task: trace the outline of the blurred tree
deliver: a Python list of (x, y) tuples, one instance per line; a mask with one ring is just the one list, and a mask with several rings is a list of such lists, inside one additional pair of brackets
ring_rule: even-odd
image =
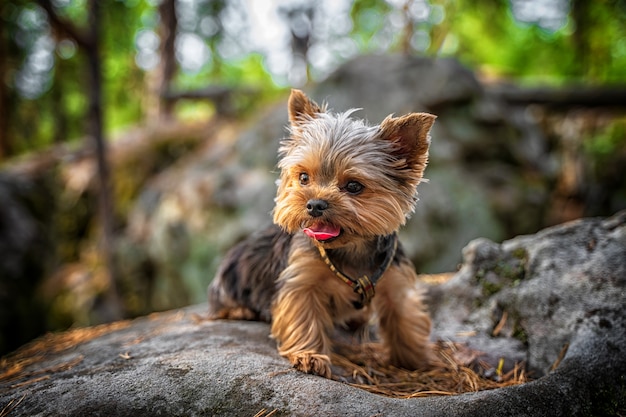
[[(273, 92), (285, 84), (301, 84), (310, 78), (319, 79), (356, 53), (399, 51), (437, 56), (456, 56), (472, 67), (478, 67), (488, 73), (524, 80), (557, 84), (583, 80), (598, 83), (623, 81), (626, 64), (626, 2), (622, 0), (556, 0), (548, 2), (539, 0), (355, 0), (351, 3), (302, 1), (295, 3), (265, 3), (282, 21), (259, 21), (251, 18), (249, 5), (243, 0), (163, 0), (157, 4), (146, 0), (101, 0), (103, 88), (107, 101), (107, 117), (103, 122), (106, 132), (144, 120), (149, 112), (168, 114), (174, 112), (174, 101), (159, 99), (160, 95), (217, 85), (229, 87), (252, 85), (264, 92)], [(85, 57), (77, 52), (80, 46), (70, 37), (56, 35), (40, 5), (32, 0), (5, 0), (0, 7), (0, 75), (2, 79), (0, 86), (0, 158), (83, 136), (87, 97), (81, 85)], [(87, 13), (82, 1), (65, 0), (52, 3), (59, 16), (82, 25), (86, 23)], [(260, 31), (284, 33), (283, 43), (260, 47), (253, 37), (253, 25), (268, 25)], [(287, 77), (290, 66), (303, 68), (301, 79)]]
[(583, 0), (571, 0), (571, 17), (573, 29), (571, 36), (571, 44), (573, 44), (575, 72), (596, 83), (609, 82), (626, 82), (626, 0), (604, 0), (591, 2)]
[(316, 7), (314, 3), (306, 4), (296, 4), (280, 6), (279, 13), (286, 23), (289, 29), (292, 60), (291, 67), (289, 73), (289, 79), (294, 86), (300, 86), (306, 84), (311, 78), (310, 72), (309, 51), (312, 42), (314, 29), (313, 25), (315, 20)]
[(96, 155), (101, 228), (101, 250), (107, 278), (107, 289), (103, 305), (107, 308), (105, 320), (121, 319), (123, 315), (122, 306), (116, 285), (116, 269), (114, 264), (112, 252), (113, 240), (113, 204), (110, 187), (110, 171), (108, 163), (106, 141), (103, 129), (102, 66), (100, 47), (101, 5), (99, 0), (90, 0), (88, 4), (87, 20), (85, 29), (78, 27), (70, 21), (65, 19), (59, 15), (52, 4), (51, 0), (39, 0), (40, 5), (46, 12), (57, 37), (68, 38), (77, 44), (81, 52), (86, 55), (87, 66), (85, 70), (88, 81), (87, 85), (89, 132), (93, 141)]
[(0, 117), (0, 161), (12, 153), (10, 139), (8, 134), (9, 122), (8, 124), (10, 104), (10, 90), (4, 81), (7, 77), (9, 69), (9, 61), (11, 56), (8, 52), (10, 40), (10, 31), (8, 27), (12, 22), (7, 21), (7, 19), (2, 19), (2, 25), (0, 25), (0, 114), (5, 116)]
[(409, 53), (421, 53), (429, 55), (453, 55), (475, 68), (483, 69), (489, 73), (534, 82), (547, 82), (554, 85), (583, 81), (589, 83), (624, 82), (626, 69), (626, 3), (622, 0), (606, 0), (590, 2), (583, 0), (555, 0), (550, 2), (535, 0), (457, 0), (354, 0), (351, 14), (354, 25), (351, 34), (363, 52), (393, 49)]
[[(88, 108), (84, 85), (85, 77), (85, 55), (77, 53), (79, 46), (72, 37), (52, 26), (40, 3), (27, 0), (6, 0), (0, 4), (0, 31), (1, 41), (0, 53), (4, 54), (1, 70), (3, 75), (0, 90), (0, 106), (8, 108), (0, 117), (0, 132), (5, 156), (20, 153), (56, 142), (82, 137), (84, 133), (86, 112)], [(109, 118), (103, 122), (108, 126), (139, 121), (141, 117), (140, 101), (136, 100), (135, 87), (140, 85), (144, 75), (134, 64), (134, 32), (140, 23), (139, 14), (146, 6), (141, 3), (135, 6), (118, 1), (106, 1), (102, 11), (102, 18), (105, 22), (102, 39), (104, 51), (103, 64), (105, 69), (104, 88), (110, 107)], [(72, 21), (79, 25), (86, 25), (86, 8), (82, 3), (71, 1), (53, 2), (54, 9), (61, 18)]]
[(22, 124), (19, 116), (20, 110), (19, 105), (21, 101), (20, 92), (12, 84), (10, 80), (16, 77), (19, 69), (26, 57), (26, 49), (32, 45), (38, 33), (33, 27), (36, 17), (27, 6), (27, 2), (19, 0), (10, 0), (0, 6), (0, 135), (0, 160), (10, 156), (20, 149), (20, 145), (15, 139), (15, 128)]
[(164, 98), (169, 89), (177, 69), (175, 55), (175, 49), (176, 37), (178, 29), (178, 20), (176, 14), (176, 0), (163, 0), (159, 6), (159, 10), (160, 22), (159, 29), (161, 41), (160, 52), (160, 60), (158, 68), (158, 74), (156, 78), (158, 85), (157, 89), (159, 96), (159, 104), (158, 109), (159, 117), (169, 119), (173, 117), (173, 102)]

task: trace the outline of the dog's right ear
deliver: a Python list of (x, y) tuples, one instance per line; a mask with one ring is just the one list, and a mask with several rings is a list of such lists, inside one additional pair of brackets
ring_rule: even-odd
[(307, 120), (317, 117), (317, 114), (322, 113), (324, 110), (316, 103), (309, 98), (300, 90), (292, 88), (288, 103), (288, 109), (289, 119), (292, 125), (293, 126), (298, 125)]
[(380, 135), (381, 139), (392, 142), (395, 148), (394, 153), (397, 157), (405, 159), (410, 166), (412, 166), (421, 173), (425, 169), (428, 157), (428, 153), (430, 142), (430, 130), (435, 121), (436, 116), (426, 113), (412, 113), (399, 117), (388, 116), (380, 125)]

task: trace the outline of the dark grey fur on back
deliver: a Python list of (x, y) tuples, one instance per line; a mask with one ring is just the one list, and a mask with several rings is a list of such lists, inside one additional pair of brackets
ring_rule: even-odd
[(292, 236), (282, 230), (277, 226), (273, 225), (264, 230), (252, 235), (232, 248), (226, 255), (219, 268), (213, 281), (209, 287), (208, 292), (210, 314), (217, 314), (225, 308), (244, 306), (250, 310), (256, 316), (251, 319), (271, 322), (271, 302), (277, 290), (276, 281), (282, 270), (286, 268)]

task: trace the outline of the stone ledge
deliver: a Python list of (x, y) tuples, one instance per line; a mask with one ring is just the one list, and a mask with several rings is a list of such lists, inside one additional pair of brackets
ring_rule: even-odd
[[(547, 229), (535, 235), (516, 238), (500, 245), (484, 240), (473, 241), (466, 249), (464, 266), (451, 280), (432, 289), (436, 336), (453, 337), (455, 331), (472, 326), (476, 334), (468, 343), (485, 346), (493, 339), (516, 341), (518, 349), (539, 372), (559, 354), (563, 340), (570, 346), (556, 370), (524, 385), (459, 395), (409, 399), (394, 399), (372, 394), (346, 384), (296, 372), (277, 353), (266, 323), (210, 321), (200, 319), (208, 307), (204, 304), (93, 328), (75, 330), (42, 338), (2, 361), (0, 371), (0, 416), (98, 415), (107, 416), (242, 416), (384, 415), (405, 416), (540, 416), (624, 415), (626, 404), (626, 211), (607, 219), (587, 219)], [(496, 337), (488, 335), (499, 318), (496, 313), (508, 309), (527, 332), (521, 344), (513, 326)], [(489, 273), (489, 287), (479, 285)], [(547, 295), (557, 290), (558, 300)]]

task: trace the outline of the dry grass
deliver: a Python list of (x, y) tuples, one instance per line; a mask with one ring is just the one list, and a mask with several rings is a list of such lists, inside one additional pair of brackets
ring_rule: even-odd
[[(386, 363), (386, 355), (380, 342), (351, 343), (348, 338), (343, 337), (341, 342), (336, 345), (336, 352), (332, 355), (333, 369), (333, 379), (340, 381), (370, 392), (394, 398), (411, 398), (438, 395), (457, 395), (463, 393), (500, 388), (525, 383), (529, 380), (522, 364), (507, 364), (508, 371), (504, 372), (504, 358), (495, 368), (479, 360), (482, 354), (458, 343), (439, 341), (434, 347), (440, 364), (432, 369), (426, 370), (410, 371), (393, 367)], [(438, 285), (447, 281), (455, 274), (449, 273), (420, 275), (420, 282), (429, 285)], [(506, 323), (507, 317), (505, 313), (494, 330), (494, 337), (498, 334)]]
[[(410, 371), (393, 367), (385, 363), (385, 355), (381, 345), (377, 343), (367, 343), (359, 346), (344, 344), (340, 345), (332, 358), (334, 365), (334, 379), (373, 393), (396, 398), (410, 398), (437, 395), (452, 395), (498, 388), (525, 383), (528, 379), (521, 365), (516, 363), (508, 373), (502, 373), (503, 359), (495, 369), (479, 361), (480, 352), (473, 352), (461, 344), (440, 342), (434, 347), (441, 362), (435, 369), (423, 371)], [(493, 373), (493, 377), (484, 376)]]
[(21, 348), (14, 353), (0, 359), (0, 384), (9, 384), (10, 388), (14, 388), (49, 378), (51, 373), (63, 371), (71, 368), (84, 360), (81, 354), (66, 362), (50, 367), (33, 370), (25, 370), (31, 365), (42, 361), (51, 355), (65, 351), (78, 345), (106, 334), (130, 326), (130, 321), (121, 321), (114, 323), (86, 328), (75, 329), (62, 333), (55, 334), (51, 333), (37, 339)]

